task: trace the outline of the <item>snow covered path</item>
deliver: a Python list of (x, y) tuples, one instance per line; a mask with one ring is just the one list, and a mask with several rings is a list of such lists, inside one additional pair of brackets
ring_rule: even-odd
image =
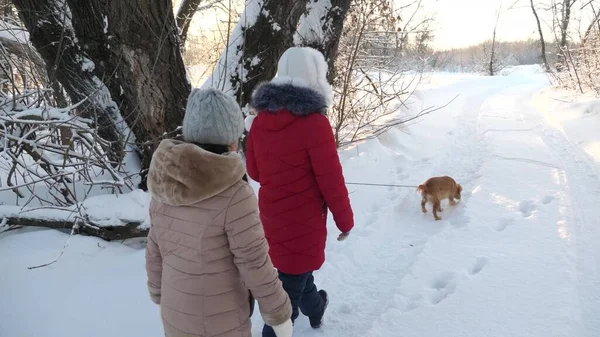
[[(600, 151), (599, 116), (574, 116), (570, 121), (554, 118), (562, 112), (541, 90), (549, 85), (545, 75), (525, 73), (491, 78), (465, 75), (433, 74), (434, 83), (423, 85), (416, 98), (426, 105), (441, 105), (460, 94), (453, 104), (404, 130), (393, 130), (376, 140), (366, 142), (341, 154), (348, 182), (417, 185), (434, 175), (451, 175), (464, 186), (463, 200), (455, 207), (444, 205), (443, 220), (435, 222), (431, 213), (422, 214), (415, 189), (349, 186), (356, 217), (356, 228), (347, 242), (336, 242), (337, 230), (331, 223), (326, 266), (316, 274), (317, 284), (330, 292), (331, 302), (323, 329), (314, 332), (302, 316), (296, 323), (295, 337), (329, 336), (478, 337), (600, 337), (600, 213)], [(142, 249), (136, 244), (126, 246), (76, 236), (58, 264), (32, 271), (25, 267), (50, 261), (62, 247), (67, 236), (54, 231), (24, 230), (0, 235), (0, 336), (60, 337), (162, 336), (157, 308), (147, 299)], [(254, 336), (260, 336), (261, 318), (254, 316)], [(581, 125), (589, 125), (589, 132), (583, 133)]]

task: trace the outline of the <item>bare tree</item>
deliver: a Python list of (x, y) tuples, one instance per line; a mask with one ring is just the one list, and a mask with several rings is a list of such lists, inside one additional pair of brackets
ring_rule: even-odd
[(530, 4), (532, 12), (535, 18), (538, 30), (540, 37), (541, 51), (541, 55), (542, 61), (547, 72), (550, 72), (550, 65), (548, 62), (546, 55), (546, 44), (540, 20), (533, 0), (530, 0)]
[[(405, 46), (398, 43), (403, 35), (408, 42), (408, 35), (398, 31), (398, 26), (405, 27), (407, 32), (417, 32), (423, 28), (422, 23), (426, 21), (419, 20), (414, 12), (415, 8), (419, 8), (420, 1), (415, 1), (398, 11), (394, 11), (391, 0), (354, 0), (348, 14), (340, 44), (336, 66), (339, 77), (334, 84), (335, 102), (328, 116), (333, 128), (337, 146), (341, 147), (379, 135), (392, 128), (415, 120), (436, 110), (433, 106), (412, 112), (407, 105), (414, 89), (420, 80), (422, 74), (406, 75), (399, 63), (399, 53)], [(403, 17), (409, 18), (404, 21), (397, 19)]]
[(559, 33), (558, 46), (559, 50), (558, 55), (558, 60), (556, 69), (558, 72), (565, 71), (569, 69), (568, 53), (568, 40), (569, 28), (571, 20), (572, 11), (573, 7), (577, 2), (579, 0), (562, 0), (561, 6), (554, 4), (554, 14), (558, 21)]
[(496, 43), (497, 29), (502, 9), (502, 1), (500, 7), (497, 12), (496, 18), (493, 30), (492, 38), (491, 42), (489, 59), (488, 68), (488, 75), (493, 76), (497, 73), (499, 69), (498, 61), (496, 51)]

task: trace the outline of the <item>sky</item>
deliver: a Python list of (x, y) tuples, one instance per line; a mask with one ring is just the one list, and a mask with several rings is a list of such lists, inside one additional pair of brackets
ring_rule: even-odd
[[(538, 39), (539, 35), (534, 17), (532, 13), (529, 0), (423, 0), (425, 11), (421, 13), (435, 14), (433, 47), (437, 49), (446, 49), (470, 46), (491, 39), (498, 9), (502, 8), (497, 30), (497, 39), (505, 41), (523, 40), (530, 38)], [(212, 11), (206, 11), (201, 19), (197, 18), (193, 22), (192, 32), (209, 30), (220, 20), (226, 20), (226, 16), (219, 12), (220, 16)], [(538, 10), (542, 23), (546, 41), (554, 41), (554, 36), (550, 26), (552, 22), (552, 15), (550, 11)], [(416, 0), (394, 0), (396, 8)], [(551, 0), (534, 0), (536, 7)], [(243, 7), (244, 0), (233, 0), (234, 3), (239, 3), (241, 10)], [(573, 22), (572, 28), (577, 29), (577, 22)], [(180, 0), (175, 0), (176, 9)], [(407, 12), (406, 17), (410, 16)]]
[[(435, 48), (444, 49), (468, 46), (491, 39), (497, 11), (502, 3), (502, 9), (497, 31), (497, 38), (505, 41), (520, 40), (531, 38), (539, 38), (536, 22), (531, 9), (529, 0), (522, 0), (515, 2), (517, 0), (428, 0), (427, 8), (436, 13)], [(538, 10), (545, 35), (545, 40), (549, 41), (554, 39), (550, 26), (552, 22), (552, 14), (546, 11)], [(405, 3), (408, 0), (397, 0), (396, 4)], [(574, 22), (573, 29), (577, 29), (578, 23)], [(535, 5), (540, 4), (540, 0), (534, 0)]]

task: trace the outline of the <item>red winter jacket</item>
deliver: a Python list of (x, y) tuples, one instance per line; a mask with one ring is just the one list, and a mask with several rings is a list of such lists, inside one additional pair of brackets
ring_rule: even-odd
[(353, 215), (331, 127), (324, 113), (326, 107), (324, 97), (312, 89), (286, 84), (276, 84), (272, 82), (258, 86), (253, 95), (251, 105), (258, 113), (251, 126), (246, 145), (247, 170), (251, 178), (260, 183), (259, 200), (260, 215), (270, 249), (269, 253), (275, 267), (281, 272), (296, 275), (320, 269), (325, 259), (327, 207), (332, 212), (337, 226), (342, 233), (349, 232), (353, 227)]

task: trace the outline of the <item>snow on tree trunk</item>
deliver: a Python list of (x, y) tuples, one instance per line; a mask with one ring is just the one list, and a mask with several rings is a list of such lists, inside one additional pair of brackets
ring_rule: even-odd
[(78, 43), (72, 23), (72, 15), (65, 0), (14, 0), (13, 2), (30, 35), (30, 41), (45, 61), (48, 69), (48, 75), (51, 81), (57, 78), (73, 102), (85, 101), (80, 112), (82, 116), (96, 119), (99, 135), (106, 140), (112, 142), (110, 156), (116, 163), (124, 156), (124, 150), (121, 131), (124, 126), (120, 118), (118, 107), (112, 99), (107, 88), (94, 73), (94, 64)]
[(351, 1), (345, 0), (310, 0), (307, 6), (307, 11), (300, 19), (299, 25), (294, 38), (294, 44), (298, 46), (306, 46), (314, 48), (322, 52), (325, 56), (329, 64), (328, 78), (329, 82), (333, 84), (336, 77), (334, 64), (338, 54), (339, 41), (343, 32), (343, 26), (345, 17), (349, 10)]
[(258, 83), (270, 79), (276, 74), (278, 59), (285, 50), (293, 45), (293, 36), (300, 18), (306, 8), (307, 0), (289, 0), (284, 7), (279, 0), (249, 0), (239, 22), (229, 37), (226, 50), (222, 53), (215, 69), (210, 78), (203, 84), (203, 88), (214, 87), (230, 94), (236, 98), (242, 107), (249, 102), (252, 90)]

